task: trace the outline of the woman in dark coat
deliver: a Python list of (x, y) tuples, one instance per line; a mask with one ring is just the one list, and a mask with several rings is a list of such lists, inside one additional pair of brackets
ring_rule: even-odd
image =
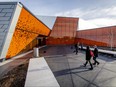
[(93, 50), (94, 54), (94, 55), (93, 59), (94, 61), (93, 65), (96, 65), (96, 62), (98, 66), (99, 64), (99, 63), (96, 59), (98, 56), (98, 50), (96, 44), (94, 47), (94, 52)]
[(90, 62), (91, 57), (90, 50), (89, 46), (87, 46), (86, 51), (86, 61), (84, 65), (86, 68), (87, 63), (89, 62), (89, 63), (91, 67), (91, 68), (88, 69), (93, 70), (93, 67), (91, 61)]

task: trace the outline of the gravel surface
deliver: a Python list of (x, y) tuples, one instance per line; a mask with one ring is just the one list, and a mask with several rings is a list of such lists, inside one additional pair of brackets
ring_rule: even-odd
[(28, 65), (28, 61), (25, 62), (25, 63), (18, 66), (13, 69), (3, 76), (0, 80), (0, 87), (24, 87), (26, 77)]

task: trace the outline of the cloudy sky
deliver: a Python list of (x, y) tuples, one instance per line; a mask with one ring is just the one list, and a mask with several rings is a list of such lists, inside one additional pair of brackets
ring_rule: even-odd
[[(19, 1), (23, 3), (28, 9), (36, 15), (54, 16), (63, 16), (74, 17), (78, 17), (87, 21), (95, 24), (100, 27), (108, 26), (112, 26), (116, 25), (116, 0), (16, 0), (14, 1)], [(0, 0), (0, 1), (4, 1), (5, 0)], [(8, 0), (6, 1), (10, 1), (12, 0)]]

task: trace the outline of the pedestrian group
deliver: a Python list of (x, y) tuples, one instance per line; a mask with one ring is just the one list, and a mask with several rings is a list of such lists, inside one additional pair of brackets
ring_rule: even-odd
[[(90, 69), (89, 67), (89, 70), (93, 70), (93, 64), (94, 66), (97, 65), (101, 64), (97, 61), (98, 53), (98, 49), (96, 45), (95, 44), (94, 49), (93, 51), (89, 49), (91, 48), (88, 46), (86, 48), (86, 57), (85, 55), (86, 59), (85, 57), (86, 61), (84, 64), (84, 66), (85, 68), (88, 63), (88, 61), (91, 67)], [(79, 44), (76, 44), (74, 45), (75, 49), (73, 52), (76, 52), (76, 56), (78, 54), (79, 46)], [(91, 58), (93, 58), (94, 63), (91, 63)], [(82, 48), (82, 47), (81, 46), (81, 48)]]

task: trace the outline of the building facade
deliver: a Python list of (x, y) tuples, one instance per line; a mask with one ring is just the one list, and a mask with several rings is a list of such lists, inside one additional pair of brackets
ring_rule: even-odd
[(110, 48), (115, 47), (116, 47), (116, 26), (109, 26), (111, 27), (106, 27), (93, 29), (85, 30), (77, 31), (77, 37), (76, 35), (77, 41), (77, 42), (84, 43), (82, 44), (89, 45), (95, 45), (99, 46), (112, 47)]
[(74, 44), (75, 39), (76, 35), (76, 32), (78, 28), (78, 18), (63, 17), (57, 17), (52, 30), (50, 34), (47, 39), (47, 45), (65, 45), (63, 44), (67, 45), (70, 44)]
[(99, 28), (84, 30), (78, 30), (79, 24), (79, 18), (73, 17), (61, 17), (43, 16), (36, 16), (27, 9), (22, 3), (18, 2), (0, 2), (0, 59), (6, 58), (7, 59), (29, 50), (36, 46), (45, 44), (48, 45), (71, 45), (76, 43), (80, 43), (84, 45), (95, 45), (109, 47), (116, 47), (116, 26), (114, 26)]
[(48, 36), (48, 35), (50, 31), (50, 29), (42, 22), (35, 16), (22, 4), (18, 2), (1, 2), (0, 5), (0, 56), (1, 60), (3, 58), (10, 58), (20, 53), (23, 53), (21, 52), (27, 50), (31, 49), (38, 44), (37, 40), (36, 39), (39, 35)]

